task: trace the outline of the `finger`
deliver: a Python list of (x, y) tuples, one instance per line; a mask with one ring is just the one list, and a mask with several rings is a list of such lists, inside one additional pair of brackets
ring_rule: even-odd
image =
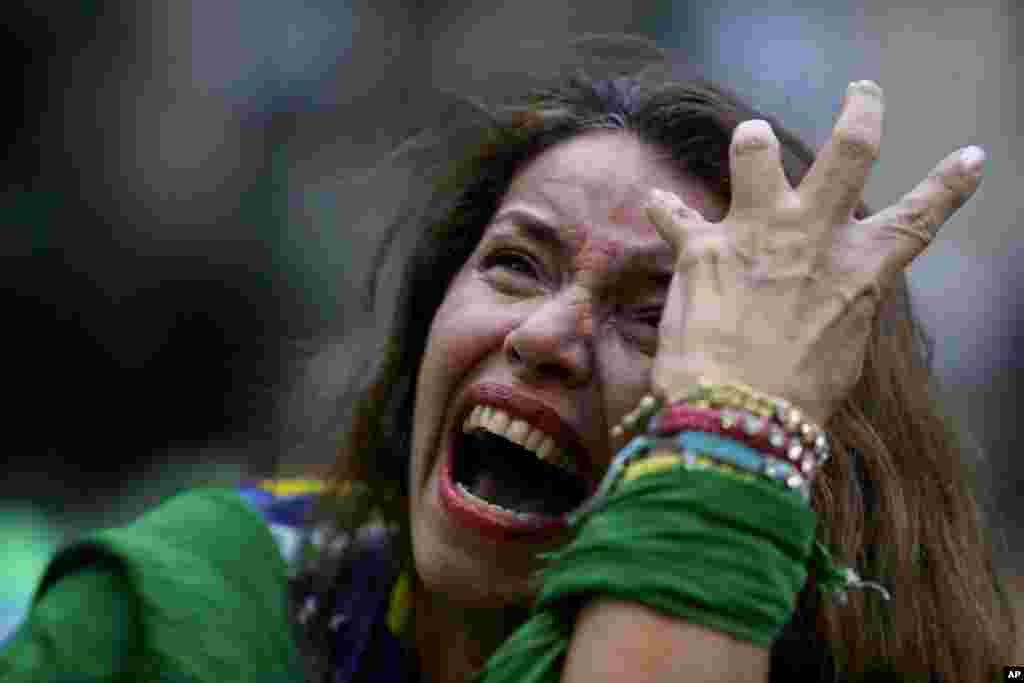
[(981, 148), (972, 146), (949, 155), (914, 189), (893, 205), (862, 222), (861, 227), (875, 232), (877, 239), (888, 246), (880, 253), (883, 260), (879, 275), (883, 282), (889, 282), (911, 262), (934, 238), (942, 225), (973, 196), (981, 181), (985, 155)]
[(732, 186), (730, 211), (761, 207), (770, 207), (776, 205), (784, 193), (792, 190), (782, 169), (779, 142), (768, 122), (756, 119), (743, 122), (734, 131), (730, 148), (731, 182)]
[(849, 219), (862, 194), (870, 170), (879, 155), (884, 111), (884, 101), (882, 89), (872, 81), (857, 81), (849, 85), (841, 114), (828, 141), (821, 150), (799, 189), (800, 194), (814, 206), (828, 211), (835, 220), (845, 222)]
[(647, 216), (655, 226), (659, 233), (672, 247), (678, 257), (686, 252), (688, 238), (687, 227), (704, 222), (703, 216), (696, 210), (690, 207), (677, 195), (673, 193), (654, 188), (651, 192), (646, 208)]

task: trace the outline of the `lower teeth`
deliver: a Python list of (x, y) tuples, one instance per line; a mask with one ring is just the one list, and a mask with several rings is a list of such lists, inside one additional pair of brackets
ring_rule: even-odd
[(518, 520), (527, 521), (532, 519), (536, 516), (529, 513), (519, 512), (485, 500), (469, 491), (462, 483), (456, 481), (456, 486), (461, 493), (472, 500), (497, 511), (515, 516)]

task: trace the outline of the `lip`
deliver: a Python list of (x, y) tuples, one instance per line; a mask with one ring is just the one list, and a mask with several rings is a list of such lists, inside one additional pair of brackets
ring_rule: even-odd
[(457, 420), (452, 427), (453, 434), (461, 433), (462, 425), (471, 409), (481, 403), (500, 409), (515, 417), (523, 419), (552, 437), (556, 445), (573, 456), (580, 474), (592, 493), (596, 485), (593, 475), (594, 465), (577, 430), (562, 418), (558, 413), (543, 402), (516, 391), (505, 385), (490, 383), (482, 383), (471, 386), (467, 391), (457, 413)]

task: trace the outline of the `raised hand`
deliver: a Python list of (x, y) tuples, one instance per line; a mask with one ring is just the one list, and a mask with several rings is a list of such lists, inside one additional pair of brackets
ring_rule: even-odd
[(880, 148), (884, 106), (881, 88), (868, 80), (850, 84), (835, 130), (798, 188), (791, 187), (781, 167), (779, 143), (766, 121), (749, 120), (736, 127), (730, 149), (732, 194), (728, 215), (719, 223), (710, 223), (675, 195), (654, 191), (647, 215), (676, 252), (677, 263), (660, 327), (659, 345), (652, 376), (653, 390), (671, 401), (693, 388), (701, 375), (715, 381), (740, 381), (759, 391), (788, 399), (823, 425), (859, 380), (868, 340), (881, 299), (898, 274), (926, 247), (942, 224), (973, 195), (980, 181), (984, 152), (973, 146), (947, 156), (917, 187), (893, 205), (861, 221), (852, 216)]

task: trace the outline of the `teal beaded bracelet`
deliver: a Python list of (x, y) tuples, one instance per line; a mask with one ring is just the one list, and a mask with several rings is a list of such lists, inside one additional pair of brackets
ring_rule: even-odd
[[(809, 503), (810, 497), (809, 482), (793, 464), (771, 457), (730, 438), (701, 432), (684, 432), (667, 439), (675, 445), (677, 450), (685, 451), (690, 450), (698, 451), (752, 473), (779, 483), (800, 494), (805, 503)], [(665, 439), (660, 439), (660, 443), (665, 443)]]
[(810, 483), (800, 475), (798, 470), (788, 463), (762, 454), (730, 439), (700, 432), (685, 432), (671, 437), (660, 437), (645, 435), (635, 437), (614, 458), (594, 494), (580, 507), (568, 515), (569, 524), (574, 526), (587, 515), (600, 508), (627, 467), (633, 462), (643, 458), (656, 449), (670, 449), (683, 455), (688, 462), (694, 460), (698, 453), (780, 484), (798, 495), (805, 505), (810, 505)]

